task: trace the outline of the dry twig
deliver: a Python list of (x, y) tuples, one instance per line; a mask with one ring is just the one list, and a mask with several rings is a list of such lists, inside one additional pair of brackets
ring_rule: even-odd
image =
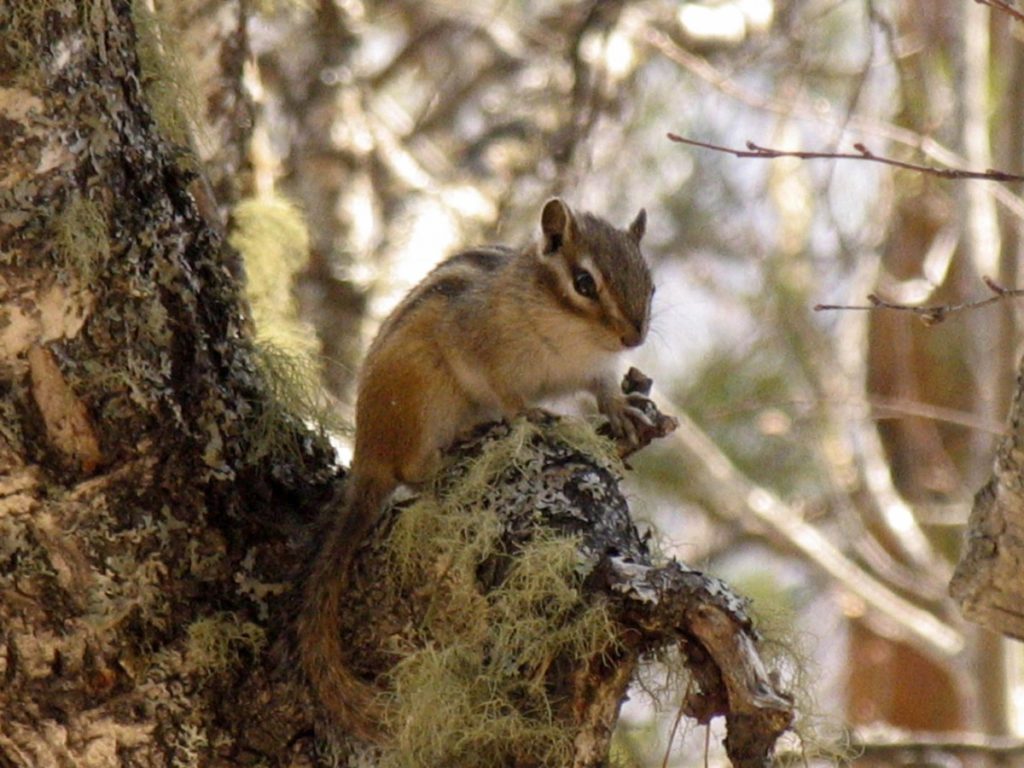
[(869, 161), (949, 179), (971, 179), (1004, 182), (1013, 182), (1024, 181), (1024, 176), (991, 169), (984, 171), (975, 171), (911, 163), (875, 154), (860, 142), (854, 144), (855, 153), (820, 152), (806, 151), (786, 151), (763, 147), (752, 142), (746, 142), (746, 151), (682, 137), (668, 132), (667, 137), (672, 141), (730, 154), (742, 158), (773, 159), (787, 157), (803, 159), (848, 159)]
[(1024, 739), (981, 733), (963, 732), (936, 733), (907, 731), (885, 728), (872, 728), (854, 731), (851, 746), (864, 756), (879, 759), (899, 756), (944, 753), (956, 755), (983, 755), (993, 759), (1011, 760), (1024, 754)]
[(1004, 12), (1019, 21), (1024, 22), (1024, 13), (1018, 10), (1008, 3), (1003, 0), (974, 0), (978, 3)]
[[(868, 118), (862, 115), (849, 115), (841, 122), (823, 116), (821, 112), (805, 101), (782, 101), (745, 88), (713, 65), (705, 58), (692, 53), (675, 44), (668, 36), (655, 29), (646, 29), (644, 40), (665, 57), (707, 83), (724, 95), (746, 106), (774, 114), (848, 128), (906, 146), (948, 166), (966, 162), (962, 157), (933, 138), (887, 122)], [(1024, 200), (1002, 185), (983, 187), (1002, 206), (1020, 220), (1024, 220)]]
[(837, 310), (863, 310), (886, 309), (911, 312), (918, 315), (925, 324), (931, 326), (944, 321), (949, 315), (965, 310), (979, 308), (1006, 299), (1024, 297), (1024, 288), (1007, 288), (998, 284), (992, 279), (986, 276), (982, 278), (985, 285), (995, 294), (985, 299), (957, 304), (918, 306), (888, 302), (873, 294), (867, 295), (868, 305), (842, 305), (818, 304), (814, 306), (814, 311)]

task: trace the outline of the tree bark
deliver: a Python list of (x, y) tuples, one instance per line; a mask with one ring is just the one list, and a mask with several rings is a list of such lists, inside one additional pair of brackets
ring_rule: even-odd
[(283, 517), (308, 515), (330, 490), (335, 473), (329, 444), (274, 405), (250, 342), (237, 256), (224, 245), (216, 217), (204, 219), (191, 194), (203, 184), (187, 148), (170, 142), (159, 129), (140, 73), (138, 19), (127, 1), (71, 4), (7, 4), (0, 19), (7, 40), (0, 69), (12, 75), (0, 93), (3, 164), (0, 209), (3, 268), (0, 274), (0, 355), (3, 386), (0, 425), (0, 643), (4, 684), (0, 693), (0, 763), (7, 765), (193, 765), (264, 760), (288, 765), (292, 742), (309, 720), (301, 691), (286, 699), (287, 717), (268, 719), (266, 707), (277, 687), (268, 653), (274, 613), (288, 582), (288, 542), (275, 527)]
[(993, 631), (1024, 640), (1024, 583), (1020, 577), (1024, 567), (1024, 432), (1024, 365), (1018, 369), (1015, 392), (1008, 423), (1008, 434), (998, 448), (993, 475), (987, 484), (977, 493), (968, 526), (965, 546), (950, 585), (950, 593), (959, 602), (966, 617)]
[[(722, 582), (676, 563), (655, 563), (631, 520), (614, 463), (593, 452), (592, 436), (580, 445), (565, 435), (575, 428), (553, 421), (540, 427), (504, 423), (483, 427), (477, 436), (454, 449), (433, 490), (387, 513), (356, 565), (345, 632), (360, 674), (369, 679), (391, 679), (400, 696), (390, 703), (393, 742), (382, 749), (350, 741), (342, 745), (358, 763), (489, 766), (571, 765), (577, 768), (606, 766), (617, 713), (641, 658), (676, 647), (682, 656), (674, 672), (691, 680), (673, 696), (672, 705), (702, 724), (723, 715), (727, 726), (726, 750), (734, 766), (770, 765), (776, 739), (793, 724), (794, 704), (759, 656), (760, 638), (746, 611), (746, 601)], [(555, 564), (566, 554), (559, 544), (573, 547), (561, 571)], [(416, 755), (421, 762), (403, 763), (395, 752)], [(607, 625), (592, 618), (595, 607), (606, 616)], [(525, 682), (542, 680), (542, 694)], [(566, 589), (579, 597), (565, 602)]]

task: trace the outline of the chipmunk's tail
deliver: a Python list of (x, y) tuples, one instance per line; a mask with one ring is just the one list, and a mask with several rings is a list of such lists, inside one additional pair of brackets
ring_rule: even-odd
[(327, 536), (318, 552), (304, 587), (303, 603), (297, 626), (300, 655), (303, 669), (320, 702), (336, 725), (364, 740), (378, 744), (384, 737), (383, 722), (384, 713), (377, 688), (356, 676), (347, 665), (347, 653), (342, 640), (342, 615), (354, 554), (379, 517), (381, 507), (393, 484), (350, 476), (342, 513), (330, 526)]

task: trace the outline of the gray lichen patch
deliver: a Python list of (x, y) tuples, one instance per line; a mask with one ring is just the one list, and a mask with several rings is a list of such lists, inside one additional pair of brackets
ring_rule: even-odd
[(234, 612), (219, 612), (195, 621), (188, 627), (185, 668), (206, 675), (216, 672), (238, 670), (243, 661), (250, 660), (259, 654), (266, 644), (266, 631), (259, 625), (241, 618)]

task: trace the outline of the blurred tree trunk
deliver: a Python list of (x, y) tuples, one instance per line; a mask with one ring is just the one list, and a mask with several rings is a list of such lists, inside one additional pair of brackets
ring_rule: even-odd
[[(900, 302), (936, 304), (961, 300), (973, 274), (963, 233), (967, 227), (956, 189), (926, 176), (905, 175), (896, 178), (894, 205), (882, 254), (877, 294)], [(848, 716), (853, 724), (888, 723), (901, 728), (951, 731), (967, 727), (967, 693), (954, 675), (956, 665), (860, 627), (852, 629), (847, 691)], [(866, 394), (887, 402), (933, 405), (972, 413), (982, 383), (967, 375), (968, 337), (963, 325), (948, 324), (929, 327), (901, 313), (878, 312), (869, 317)], [(933, 419), (909, 415), (877, 424), (895, 491), (913, 505), (938, 500), (954, 501), (970, 470), (969, 432)], [(959, 146), (958, 122), (963, 112), (961, 96), (949, 111), (957, 114), (937, 116), (937, 103), (931, 94), (964, 92), (959, 83), (940, 80), (938, 59), (961, 56), (963, 41), (956, 36), (963, 16), (956, 1), (931, 5), (926, 16), (910, 5), (896, 16), (899, 33), (925, 36), (931, 43), (900, 63), (901, 107), (895, 122), (916, 132), (926, 125), (937, 125), (940, 140)], [(894, 558), (909, 568), (931, 568), (939, 583), (948, 575), (938, 563), (908, 561), (893, 531), (884, 529), (876, 518), (868, 526)], [(922, 691), (941, 692), (923, 703)], [(951, 78), (964, 74), (959, 66)]]
[(355, 241), (351, 198), (369, 194), (372, 161), (339, 138), (335, 123), (351, 121), (359, 105), (352, 93), (350, 56), (355, 37), (342, 3), (320, 0), (302, 11), (286, 7), (270, 18), (252, 44), (260, 80), (258, 154), (266, 160), (257, 172), (259, 187), (274, 187), (298, 204), (306, 220), (310, 238), (310, 259), (296, 286), (303, 317), (310, 319), (318, 332), (324, 384), (343, 403), (352, 403), (352, 381), (361, 349), (360, 325), (366, 308), (366, 293), (350, 279), (356, 252), (370, 249), (369, 244)]
[[(988, 484), (977, 496), (967, 536), (967, 545), (953, 584), (954, 595), (963, 603), (967, 615), (990, 629), (1017, 638), (1024, 636), (1024, 595), (1019, 587), (1020, 546), (1014, 532), (1021, 519), (1020, 505), (1014, 498), (1023, 466), (1016, 451), (1021, 441), (1021, 388), (1024, 384), (1024, 368), (1018, 368), (1014, 382), (1014, 361), (1020, 357), (1020, 305), (1007, 302), (996, 317), (1000, 332), (995, 343), (987, 343), (983, 351), (1002, 364), (995, 401), (997, 418), (1004, 420), (1003, 404), (1011, 402), (1007, 424), (1011, 432), (1003, 441), (997, 454), (995, 471)], [(993, 100), (995, 107), (991, 119), (995, 166), (1017, 174), (1024, 172), (1024, 102), (1020, 97), (1024, 84), (1024, 46), (1019, 35), (1020, 25), (1011, 23), (999, 13), (991, 17), (992, 59), (995, 63), (994, 89), (998, 89)], [(1019, 285), (1020, 265), (1024, 255), (1024, 222), (1010, 211), (1000, 208), (998, 212), (1001, 249), (997, 280), (1002, 285)], [(1024, 189), (1024, 185), (1015, 184), (1013, 190), (1019, 196)]]
[[(898, 122), (922, 134), (932, 125), (940, 140), (960, 148), (968, 166), (1020, 172), (1020, 91), (1021, 49), (1010, 18), (976, 4), (928, 4), (928, 13), (903, 13), (898, 20), (900, 31), (931, 42), (902, 63), (903, 108)], [(884, 255), (885, 283), (879, 285), (879, 294), (892, 300), (926, 304), (954, 304), (978, 296), (985, 275), (1002, 285), (1017, 285), (1021, 221), (998, 206), (983, 183), (952, 188), (921, 176), (902, 184)], [(983, 416), (992, 423), (1003, 422), (1011, 395), (1017, 335), (1013, 304), (1003, 303), (953, 323), (928, 328), (896, 312), (872, 314), (868, 392), (888, 399), (930, 405)], [(976, 487), (988, 473), (993, 437), (989, 433), (911, 416), (880, 424), (896, 486), (914, 503), (956, 502), (959, 489)], [(993, 516), (992, 491), (1007, 477), (1019, 477), (1019, 467), (1006, 468), (1013, 449), (1005, 445), (1000, 451), (996, 477), (977, 498), (966, 552), (952, 584), (969, 617), (1003, 633), (1012, 626), (991, 607), (1013, 590), (1020, 569), (1007, 570), (980, 553), (987, 547), (1005, 550), (1007, 539), (997, 545), (992, 527), (1004, 524), (1002, 512)], [(979, 671), (946, 705), (961, 714), (937, 719), (931, 727), (973, 727), (993, 733), (1006, 733), (1008, 700), (1004, 640), (985, 631), (974, 632), (969, 647)], [(923, 657), (912, 663), (897, 646), (880, 654), (879, 637), (852, 645), (861, 660), (850, 667), (860, 670), (872, 659), (887, 659), (895, 688), (932, 691), (935, 680), (948, 679), (948, 672)], [(850, 691), (851, 717), (856, 721), (873, 708), (873, 716), (907, 728), (920, 727), (918, 705), (883, 713), (878, 697), (867, 694), (864, 677), (853, 674)], [(949, 80), (940, 79), (940, 69), (934, 56), (952, 62)], [(950, 95), (948, 114), (942, 114), (940, 92)], [(932, 535), (939, 548), (949, 547), (939, 531)]]

